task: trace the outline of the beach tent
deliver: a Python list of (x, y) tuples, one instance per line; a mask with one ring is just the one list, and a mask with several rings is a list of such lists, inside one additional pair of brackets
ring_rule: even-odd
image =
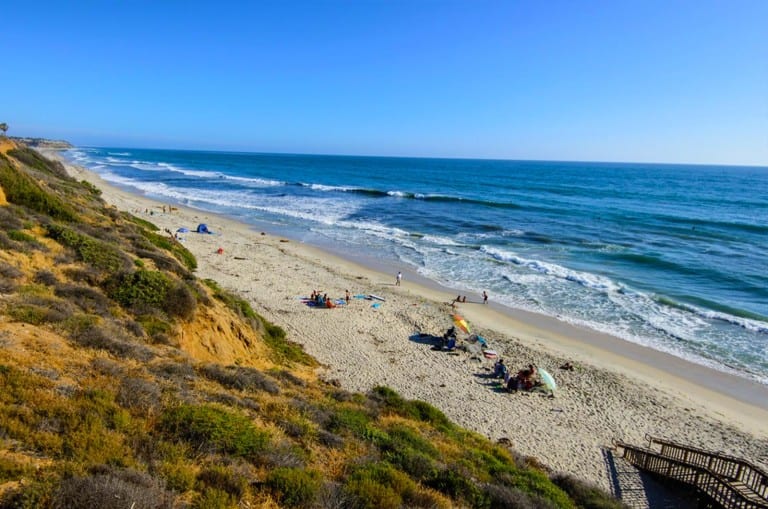
[(208, 234), (212, 233), (208, 228), (206, 224), (202, 224), (202, 223), (198, 225), (197, 228), (196, 232), (199, 233), (204, 233)]
[(189, 229), (185, 227), (181, 227), (176, 230), (179, 233), (188, 233), (189, 231)]

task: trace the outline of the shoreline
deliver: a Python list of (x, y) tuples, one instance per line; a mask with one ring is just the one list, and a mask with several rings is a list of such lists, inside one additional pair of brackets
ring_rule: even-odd
[[(478, 362), (461, 353), (434, 352), (413, 337), (416, 332), (440, 335), (448, 324), (449, 303), (456, 292), (406, 270), (403, 285), (396, 288), (386, 260), (365, 267), (360, 259), (347, 259), (314, 246), (261, 233), (237, 220), (182, 206), (170, 214), (145, 215), (135, 211), (156, 210), (164, 204), (105, 182), (95, 173), (62, 161), (76, 179), (89, 181), (101, 190), (104, 201), (173, 231), (180, 226), (194, 227), (197, 222), (206, 222), (217, 235), (186, 234), (185, 245), (198, 259), (197, 277), (209, 277), (247, 298), (258, 312), (287, 331), (291, 339), (304, 345), (307, 351), (325, 365), (322, 376), (339, 380), (345, 389), (366, 391), (376, 385), (389, 385), (405, 397), (424, 400), (441, 409), (454, 422), (495, 439), (506, 437), (520, 453), (535, 456), (553, 468), (611, 488), (601, 452), (614, 437), (639, 444), (646, 433), (689, 442), (704, 448), (720, 449), (759, 464), (768, 464), (768, 430), (768, 387), (624, 340), (571, 325), (546, 316), (503, 307), (490, 300), (487, 306), (477, 303), (460, 304), (458, 309), (516, 371), (531, 361), (553, 373), (561, 387), (555, 399), (497, 392), (487, 375), (491, 361)], [(336, 296), (348, 288), (354, 294), (360, 291), (382, 295), (388, 300), (378, 309), (371, 309), (369, 302), (353, 300), (346, 309), (320, 310), (305, 307), (298, 298), (318, 288)], [(520, 420), (526, 416), (544, 429), (527, 434)], [(556, 369), (564, 360), (577, 364), (575, 373)], [(49, 157), (62, 158), (55, 150), (40, 150)]]

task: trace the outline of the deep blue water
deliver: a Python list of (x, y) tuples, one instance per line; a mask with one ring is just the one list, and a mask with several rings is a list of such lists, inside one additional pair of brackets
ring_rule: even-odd
[(79, 148), (64, 153), (75, 162), (93, 170), (112, 183), (137, 189), (154, 198), (224, 214), (320, 245), (330, 245), (411, 266), (425, 276), (465, 292), (488, 291), (494, 301), (513, 307), (540, 312), (768, 383), (768, 168), (647, 164), (509, 161), (262, 154), (107, 148)]

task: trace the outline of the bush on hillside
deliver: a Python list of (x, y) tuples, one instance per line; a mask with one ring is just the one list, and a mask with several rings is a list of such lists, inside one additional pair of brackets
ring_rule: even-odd
[(628, 507), (620, 501), (614, 498), (596, 486), (566, 474), (560, 474), (551, 478), (552, 482), (558, 486), (570, 496), (578, 506), (593, 509), (622, 509)]
[(46, 228), (48, 236), (61, 244), (74, 250), (78, 259), (104, 272), (113, 273), (129, 268), (132, 264), (130, 258), (111, 244), (61, 225), (49, 224)]
[(239, 390), (252, 391), (264, 391), (270, 394), (279, 394), (279, 387), (274, 381), (255, 368), (234, 366), (222, 366), (218, 364), (209, 364), (201, 367), (200, 370), (205, 377), (216, 381), (226, 387)]
[(176, 407), (167, 409), (163, 414), (159, 423), (160, 429), (168, 438), (185, 441), (197, 452), (224, 453), (253, 460), (264, 451), (269, 442), (269, 435), (266, 431), (256, 428), (250, 420), (241, 414), (206, 405), (195, 405), (183, 404)]
[(19, 205), (60, 220), (75, 222), (79, 220), (76, 212), (58, 197), (42, 189), (30, 176), (15, 169), (6, 157), (0, 154), (0, 184), (5, 194), (7, 201)]
[(53, 497), (53, 508), (71, 508), (110, 509), (120, 506), (153, 509), (170, 509), (174, 508), (175, 496), (170, 492), (165, 490), (163, 483), (147, 474), (128, 469), (120, 470), (109, 467), (104, 467), (86, 476), (75, 476), (64, 479)]
[(322, 478), (318, 472), (311, 470), (292, 468), (276, 468), (268, 473), (264, 484), (270, 489), (281, 505), (288, 507), (310, 507), (316, 500), (321, 487)]
[(22, 147), (15, 149), (9, 150), (8, 154), (25, 165), (55, 177), (61, 180), (73, 180), (68, 174), (62, 163), (58, 161), (49, 160), (34, 150), (26, 147)]

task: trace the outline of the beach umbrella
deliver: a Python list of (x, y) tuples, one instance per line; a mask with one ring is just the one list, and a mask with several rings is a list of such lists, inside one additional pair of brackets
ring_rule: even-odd
[(452, 316), (454, 324), (460, 329), (465, 332), (465, 333), (470, 334), (470, 330), (468, 324), (465, 319), (461, 316), (457, 314), (453, 314)]
[(543, 369), (539, 368), (538, 371), (539, 376), (543, 384), (549, 388), (554, 394), (555, 389), (556, 391), (557, 386), (553, 376), (547, 371)]

